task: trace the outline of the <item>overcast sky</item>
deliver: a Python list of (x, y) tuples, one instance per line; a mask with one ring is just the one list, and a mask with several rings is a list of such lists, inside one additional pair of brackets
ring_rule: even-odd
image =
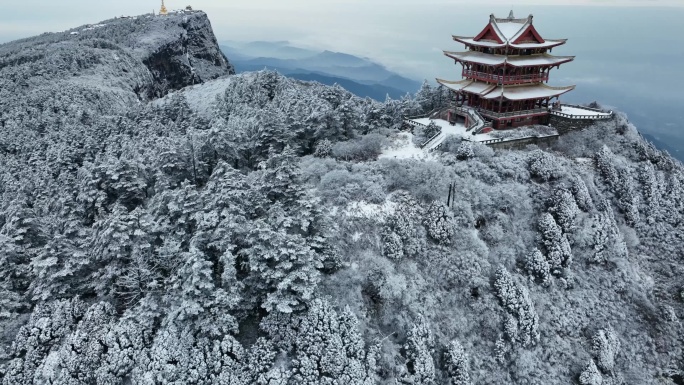
[[(565, 13), (564, 9), (584, 9), (588, 13), (604, 13), (603, 7), (641, 7), (645, 9), (656, 9), (660, 7), (673, 7), (677, 11), (684, 10), (684, 0), (478, 0), (475, 7), (469, 0), (181, 0), (167, 0), (168, 9), (182, 8), (189, 4), (208, 13), (219, 41), (234, 40), (288, 40), (298, 45), (351, 53), (375, 59), (405, 74), (414, 73), (425, 63), (418, 63), (415, 56), (407, 55), (407, 50), (424, 49), (428, 46), (436, 52), (448, 47), (450, 34), (474, 34), (485, 24), (490, 13), (506, 16), (512, 5), (519, 18), (531, 13), (538, 15), (534, 23), (555, 26)], [(58, 31), (122, 15), (136, 15), (159, 9), (159, 1), (139, 0), (96, 1), (92, 0), (64, 0), (58, 1), (36, 0), (0, 0), (0, 43), (49, 31)], [(580, 19), (573, 22), (576, 27), (583, 27)]]

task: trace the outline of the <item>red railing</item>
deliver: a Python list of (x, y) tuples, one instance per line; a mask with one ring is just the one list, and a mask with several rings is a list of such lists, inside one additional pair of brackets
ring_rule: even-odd
[(490, 82), (495, 82), (498, 84), (511, 84), (534, 83), (548, 81), (549, 78), (548, 73), (544, 73), (524, 75), (500, 75), (463, 69), (462, 76), (473, 79)]

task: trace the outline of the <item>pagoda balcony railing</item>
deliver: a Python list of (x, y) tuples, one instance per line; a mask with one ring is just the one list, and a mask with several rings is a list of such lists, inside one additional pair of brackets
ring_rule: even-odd
[(483, 116), (498, 119), (510, 117), (515, 117), (548, 113), (550, 109), (546, 108), (541, 108), (526, 110), (517, 111), (509, 112), (496, 112), (488, 110), (482, 109), (481, 108), (476, 110)]
[(495, 82), (498, 84), (502, 84), (506, 85), (510, 84), (514, 84), (535, 83), (548, 81), (549, 77), (549, 73), (545, 73), (522, 75), (500, 75), (464, 69), (462, 72), (462, 76), (473, 79), (489, 82)]

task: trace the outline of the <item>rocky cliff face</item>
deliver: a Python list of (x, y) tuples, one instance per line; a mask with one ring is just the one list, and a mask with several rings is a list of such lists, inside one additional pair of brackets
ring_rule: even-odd
[(170, 90), (176, 90), (186, 86), (200, 83), (226, 75), (235, 73), (234, 68), (220, 50), (208, 18), (204, 12), (193, 11), (154, 17), (147, 30), (138, 36), (136, 43), (143, 47), (156, 35), (161, 38), (153, 40), (154, 43), (138, 51), (144, 63), (151, 73), (155, 82), (149, 90), (148, 98), (161, 97)]
[[(190, 11), (161, 16), (148, 15), (112, 19), (93, 25), (88, 25), (57, 33), (48, 33), (35, 37), (0, 45), (0, 128), (7, 122), (25, 122), (24, 127), (31, 127), (30, 110), (38, 108), (38, 112), (50, 111), (57, 116), (78, 113), (115, 115), (139, 103), (163, 96), (170, 91), (234, 73), (233, 67), (220, 50), (206, 14), (200, 11)], [(69, 110), (68, 105), (80, 107), (73, 111)], [(49, 127), (32, 127), (41, 131)], [(31, 101), (30, 109), (26, 104), (27, 99)]]

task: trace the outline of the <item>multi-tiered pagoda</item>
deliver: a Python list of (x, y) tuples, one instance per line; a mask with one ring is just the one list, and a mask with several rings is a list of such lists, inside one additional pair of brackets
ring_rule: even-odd
[(443, 52), (463, 66), (462, 75), (464, 79), (460, 81), (449, 81), (437, 79), (439, 83), (454, 91), (457, 105), (469, 107), (491, 122), (492, 128), (499, 129), (534, 124), (547, 124), (549, 120), (549, 108), (554, 98), (572, 90), (576, 86), (554, 87), (547, 85), (550, 70), (573, 60), (575, 56), (554, 56), (549, 54), (552, 48), (564, 44), (566, 39), (552, 40), (542, 38), (533, 25), (533, 15), (523, 19), (516, 19), (511, 11), (509, 17), (501, 19), (491, 14), (489, 24), (475, 37), (452, 36), (455, 41), (465, 44), (467, 51), (461, 52)]

